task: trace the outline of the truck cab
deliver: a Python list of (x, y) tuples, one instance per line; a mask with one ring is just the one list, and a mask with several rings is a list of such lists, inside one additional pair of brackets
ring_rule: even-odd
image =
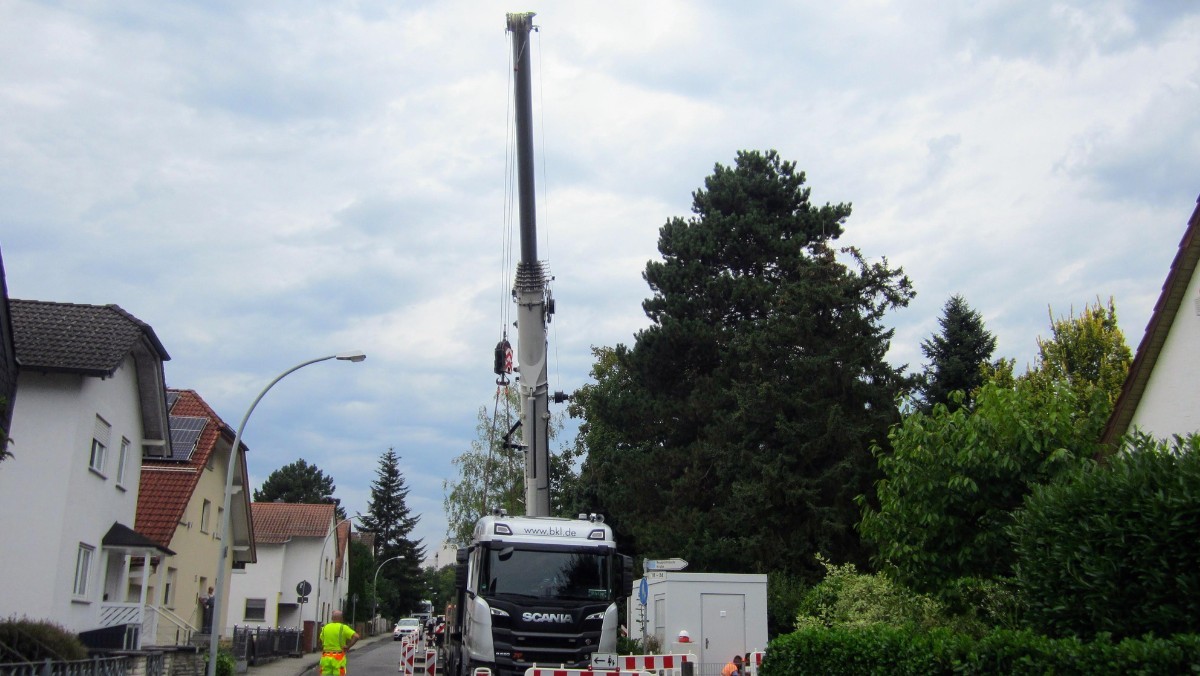
[(598, 515), (581, 515), (579, 519), (544, 517), (510, 517), (500, 511), (477, 521), (471, 546), (458, 550), (457, 600), (450, 640), (450, 673), (469, 674), (477, 667), (486, 667), (496, 674), (522, 674), (532, 665), (587, 667), (594, 652), (615, 652), (618, 630), (618, 603), (632, 591), (632, 559), (617, 553), (611, 530)]

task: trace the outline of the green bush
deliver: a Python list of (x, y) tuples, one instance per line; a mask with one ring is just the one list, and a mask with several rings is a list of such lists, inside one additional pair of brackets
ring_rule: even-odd
[(945, 629), (927, 631), (882, 625), (854, 629), (841, 627), (831, 629), (809, 628), (778, 638), (770, 643), (760, 672), (761, 676), (790, 676), (794, 674), (895, 674), (899, 675), (974, 674), (1179, 674), (1200, 672), (1200, 635), (1181, 635), (1166, 639), (1127, 639), (1117, 642), (1105, 635), (1087, 643), (1076, 638), (1052, 639), (1026, 631), (997, 630), (977, 639)]
[(834, 565), (819, 555), (816, 560), (827, 569), (825, 578), (806, 593), (801, 601), (796, 622), (797, 628), (814, 627), (840, 627), (851, 628), (882, 624), (898, 626), (909, 626), (926, 629), (945, 624), (941, 606), (934, 598), (910, 591), (881, 574), (860, 574), (853, 564)]
[(1023, 629), (1024, 608), (1011, 579), (1003, 578), (993, 580), (972, 578), (960, 578), (946, 583), (938, 590), (937, 598), (942, 603), (947, 615), (956, 618), (954, 628), (975, 635), (994, 629)]
[(39, 662), (47, 659), (67, 661), (86, 659), (87, 651), (76, 635), (57, 625), (47, 621), (37, 621), (24, 618), (10, 618), (5, 620), (0, 620), (0, 663), (11, 662)]
[[(218, 647), (216, 669), (216, 676), (234, 676), (236, 665), (236, 661), (232, 654), (224, 647)], [(206, 651), (204, 658), (205, 666), (207, 668), (209, 656)]]
[(1030, 627), (1052, 636), (1082, 636), (1109, 633), (1117, 637), (1200, 632), (1200, 504), (1200, 435), (1167, 443), (1138, 434), (1127, 441), (1121, 452), (1102, 464), (1092, 464), (1065, 476), (1062, 480), (1034, 489), (1009, 529), (1017, 558), (1015, 582), (1028, 609), (1027, 620)]

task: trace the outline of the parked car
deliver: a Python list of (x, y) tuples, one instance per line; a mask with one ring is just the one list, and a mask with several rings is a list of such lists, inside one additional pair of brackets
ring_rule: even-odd
[(396, 641), (400, 640), (406, 635), (416, 636), (419, 632), (421, 628), (421, 621), (416, 618), (403, 618), (395, 626), (393, 632), (393, 640)]

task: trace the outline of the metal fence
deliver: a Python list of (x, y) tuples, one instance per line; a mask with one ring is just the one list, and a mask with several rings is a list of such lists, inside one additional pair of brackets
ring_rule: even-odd
[[(0, 676), (126, 676), (132, 672), (136, 659), (130, 656), (96, 658), (87, 660), (61, 661), (46, 660), (38, 663), (12, 663), (0, 664)], [(148, 676), (162, 676), (161, 655), (159, 655), (159, 668), (157, 674), (150, 675), (148, 669)]]
[(302, 633), (297, 628), (240, 627), (235, 626), (232, 637), (232, 652), (236, 660), (243, 661), (250, 665), (265, 663), (284, 656), (298, 656), (302, 654)]

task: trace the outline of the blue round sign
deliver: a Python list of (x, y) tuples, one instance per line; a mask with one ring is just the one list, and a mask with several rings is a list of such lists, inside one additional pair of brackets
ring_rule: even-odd
[(638, 598), (641, 605), (646, 606), (648, 598), (648, 583), (646, 578), (642, 578), (639, 587)]

